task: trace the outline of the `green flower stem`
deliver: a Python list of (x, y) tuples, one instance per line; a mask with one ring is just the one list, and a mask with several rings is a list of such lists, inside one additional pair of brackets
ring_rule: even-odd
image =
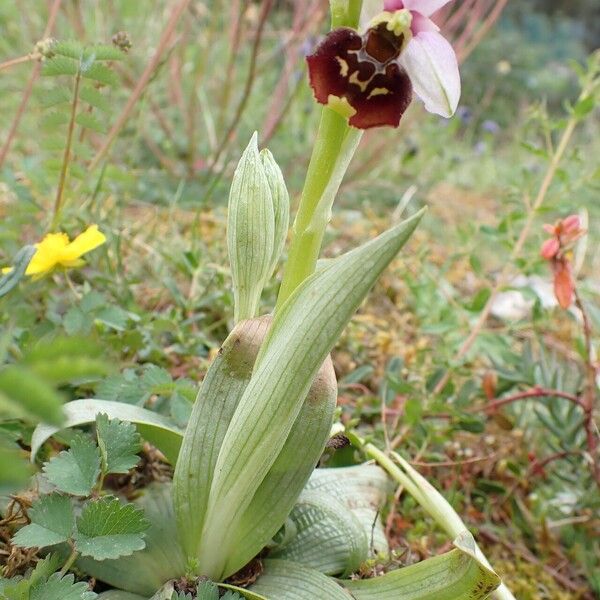
[[(361, 131), (351, 128), (345, 118), (324, 106), (315, 143), (309, 165), (293, 229), (292, 239), (285, 271), (277, 303), (278, 309), (301, 282), (314, 272), (334, 199), (346, 171), (362, 135)], [(332, 29), (343, 26), (357, 28), (363, 0), (331, 0)]]
[[(346, 435), (354, 446), (359, 449), (368, 457), (375, 460), (382, 468), (386, 470), (389, 476), (405, 489), (452, 539), (457, 538), (467, 527), (459, 516), (442, 495), (417, 472), (400, 456), (393, 451), (391, 458), (381, 450), (371, 443), (367, 442), (353, 431), (346, 431)], [(501, 584), (491, 595), (497, 600), (516, 600), (514, 596), (505, 585)], [(480, 561), (493, 571), (493, 567), (476, 544), (476, 551)], [(398, 467), (399, 463), (403, 468)]]

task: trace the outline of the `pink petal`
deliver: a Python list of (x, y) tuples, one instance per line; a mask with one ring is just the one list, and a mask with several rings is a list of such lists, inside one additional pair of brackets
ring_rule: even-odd
[(562, 227), (564, 232), (568, 233), (577, 232), (580, 228), (580, 219), (578, 214), (574, 214), (569, 216), (562, 220)]
[[(433, 14), (447, 4), (453, 0), (404, 0), (402, 3), (396, 0), (395, 3), (403, 4), (403, 8), (418, 12), (427, 17)], [(393, 4), (395, 0), (391, 0), (388, 4)]]
[(434, 31), (422, 31), (411, 40), (399, 59), (411, 79), (415, 93), (423, 100), (428, 111), (446, 117), (452, 116), (456, 110), (460, 96), (461, 88), (457, 59), (452, 47), (442, 35)]
[(544, 259), (549, 260), (555, 257), (558, 252), (560, 248), (560, 244), (558, 238), (550, 238), (544, 242), (541, 248), (540, 254)]
[(417, 35), (422, 32), (429, 31), (433, 31), (437, 32), (440, 31), (439, 27), (429, 18), (417, 12), (413, 12), (412, 15), (411, 31), (413, 35)]
[(392, 11), (401, 10), (401, 9), (405, 8), (403, 0), (384, 0), (384, 10), (392, 12)]

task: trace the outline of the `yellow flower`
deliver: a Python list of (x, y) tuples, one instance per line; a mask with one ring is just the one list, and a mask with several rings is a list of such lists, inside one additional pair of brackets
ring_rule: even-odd
[[(85, 263), (80, 257), (106, 242), (106, 237), (99, 230), (97, 225), (93, 225), (70, 242), (66, 233), (51, 233), (46, 235), (41, 242), (35, 244), (36, 250), (24, 274), (39, 277), (48, 273), (57, 267), (69, 268), (78, 267)], [(10, 272), (11, 267), (2, 269), (3, 272)]]

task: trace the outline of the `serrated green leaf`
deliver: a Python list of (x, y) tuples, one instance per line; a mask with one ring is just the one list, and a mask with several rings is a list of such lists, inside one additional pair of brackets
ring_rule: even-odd
[(57, 571), (62, 561), (59, 553), (52, 553), (47, 556), (38, 562), (28, 579), (31, 585), (47, 579), (56, 571)]
[(64, 56), (56, 56), (43, 62), (41, 73), (45, 76), (58, 76), (63, 75), (76, 76), (78, 69), (78, 63)]
[(214, 583), (210, 582), (203, 582), (198, 585), (197, 590), (197, 600), (219, 600), (219, 592), (217, 587)]
[(55, 493), (43, 496), (34, 502), (29, 512), (31, 523), (20, 529), (14, 536), (12, 541), (15, 545), (28, 548), (33, 547), (47, 547), (67, 541), (72, 535), (74, 527), (74, 515), (71, 500), (66, 496)]
[(74, 536), (75, 546), (82, 556), (89, 556), (97, 560), (113, 559), (129, 555), (145, 547), (144, 533), (149, 526), (142, 510), (131, 504), (122, 504), (117, 498), (108, 496), (94, 501), (88, 501), (84, 506), (81, 515), (77, 520), (77, 530)]
[(97, 594), (89, 589), (88, 583), (84, 582), (74, 582), (74, 575), (70, 574), (63, 576), (59, 573), (55, 573), (45, 582), (41, 582), (31, 587), (30, 600), (92, 600), (97, 598)]
[(171, 497), (171, 484), (161, 482), (152, 484), (143, 490), (140, 497), (135, 500), (134, 504), (143, 509), (150, 526), (146, 533), (146, 548), (130, 556), (125, 556), (115, 560), (96, 561), (89, 558), (79, 558), (76, 565), (88, 574), (118, 589), (141, 595), (147, 598), (151, 596), (167, 581), (180, 578), (186, 574), (186, 559), (177, 535)]
[(99, 414), (96, 418), (96, 427), (98, 442), (102, 458), (102, 468), (105, 473), (126, 473), (131, 469), (136, 466), (139, 461), (137, 454), (141, 449), (141, 438), (133, 424), (115, 419), (110, 420), (106, 414)]
[(44, 465), (43, 470), (48, 480), (59, 489), (64, 492), (78, 496), (88, 496), (96, 484), (100, 471), (101, 463), (100, 452), (96, 444), (88, 436), (78, 435), (73, 438), (69, 451), (63, 451)]
[(90, 113), (86, 112), (83, 112), (78, 114), (75, 120), (77, 124), (84, 128), (92, 130), (102, 134), (106, 133), (107, 129), (106, 125)]
[(98, 596), (98, 600), (147, 600), (147, 596), (142, 596), (119, 590), (108, 590), (110, 591), (103, 592)]
[(81, 88), (79, 96), (81, 100), (87, 103), (91, 106), (104, 112), (111, 112), (111, 106), (108, 98), (95, 88), (89, 86), (85, 86)]
[[(63, 427), (74, 427), (95, 422), (96, 414), (105, 413), (111, 418), (116, 418), (135, 424), (142, 437), (157, 447), (174, 466), (176, 462), (183, 437), (183, 432), (169, 419), (154, 412), (138, 407), (116, 402), (92, 399), (71, 401), (64, 406), (65, 421)], [(34, 460), (42, 444), (60, 429), (58, 428), (43, 424), (35, 428), (32, 438), (31, 445), (32, 460)]]
[(57, 425), (62, 423), (62, 397), (51, 385), (32, 371), (24, 366), (13, 364), (6, 367), (0, 371), (0, 409), (21, 418), (40, 420)]
[(93, 63), (89, 69), (82, 74), (83, 77), (97, 81), (105, 85), (112, 86), (118, 86), (119, 80), (115, 73), (108, 67), (100, 63)]

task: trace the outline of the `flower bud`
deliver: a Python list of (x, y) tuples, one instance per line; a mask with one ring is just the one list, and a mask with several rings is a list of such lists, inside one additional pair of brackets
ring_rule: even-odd
[(272, 271), (271, 267), (274, 253), (275, 221), (273, 202), (270, 186), (258, 151), (257, 136), (255, 132), (240, 160), (234, 174), (229, 198), (227, 234), (228, 248), (233, 282), (234, 298), (234, 317), (236, 322), (256, 316), (262, 290)]
[(265, 149), (260, 152), (260, 156), (270, 188), (274, 212), (274, 246), (269, 277), (274, 272), (284, 247), (287, 235), (289, 224), (289, 196), (283, 176), (282, 172), (269, 149)]

